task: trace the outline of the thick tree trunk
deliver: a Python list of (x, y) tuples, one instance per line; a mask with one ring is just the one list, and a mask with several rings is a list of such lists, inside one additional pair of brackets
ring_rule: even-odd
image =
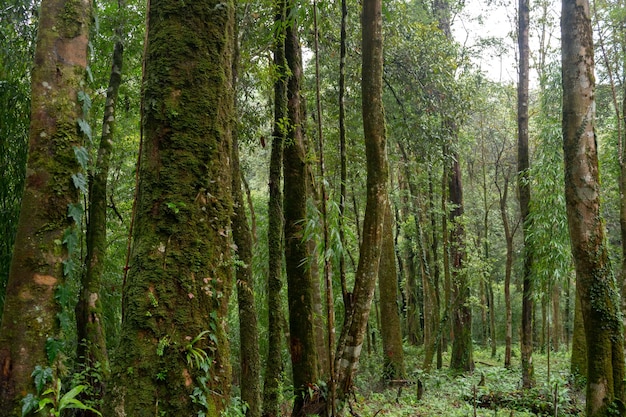
[(605, 416), (609, 407), (616, 407), (624, 414), (624, 374), (623, 329), (616, 283), (610, 266), (605, 235), (605, 227), (600, 216), (600, 204), (598, 160), (595, 130), (595, 106), (594, 93), (595, 87), (592, 33), (588, 0), (563, 0), (561, 22), (562, 30), (563, 126), (563, 139), (565, 166), (565, 191), (568, 223), (577, 277), (577, 291), (580, 301), (587, 345), (587, 416)]
[[(288, 287), (289, 321), (290, 329), (290, 348), (294, 389), (294, 402), (292, 416), (300, 416), (317, 413), (316, 406), (317, 398), (309, 398), (308, 387), (316, 383), (318, 378), (317, 367), (317, 354), (314, 321), (313, 281), (308, 263), (310, 256), (304, 236), (304, 229), (306, 224), (307, 178), (308, 173), (303, 133), (302, 103), (300, 93), (302, 74), (301, 54), (298, 36), (297, 23), (294, 18), (286, 28), (285, 55), (290, 72), (287, 91), (288, 103), (288, 133), (283, 156), (284, 178), (284, 208), (285, 258)], [(287, 17), (298, 11), (295, 1), (289, 1), (287, 8)]]
[[(218, 415), (225, 406), (224, 397), (230, 393), (230, 363), (228, 339), (225, 326), (232, 279), (232, 264), (230, 231), (232, 210), (230, 165), (234, 106), (232, 75), (234, 48), (234, 3), (207, 0), (185, 3), (184, 7), (176, 0), (153, 0), (148, 9), (147, 39), (145, 69), (143, 130), (144, 134), (139, 172), (138, 196), (130, 268), (124, 290), (122, 331), (115, 367), (113, 400), (108, 416), (194, 415), (202, 411), (209, 415)], [(205, 403), (201, 403), (197, 389), (201, 390)]]
[(367, 169), (367, 195), (359, 262), (356, 274), (351, 313), (341, 335), (336, 360), (338, 398), (343, 399), (351, 389), (354, 373), (357, 368), (374, 292), (381, 250), (385, 203), (387, 199), (388, 164), (387, 160), (385, 124), (382, 100), (382, 68), (383, 64), (382, 43), (382, 0), (363, 0), (362, 28), (362, 103)]
[(532, 252), (526, 240), (530, 230), (529, 210), (530, 202), (529, 161), (528, 136), (528, 106), (529, 98), (528, 93), (529, 71), (529, 0), (519, 0), (518, 17), (519, 76), (518, 87), (518, 188), (524, 244), (523, 275), (522, 279), (523, 285), (521, 345), (522, 383), (525, 388), (530, 388), (534, 383), (534, 371), (532, 359), (533, 342), (532, 337), (533, 302), (532, 263)]
[(268, 232), (268, 293), (267, 297), (268, 319), (268, 353), (264, 378), (263, 405), (263, 417), (275, 417), (279, 415), (280, 384), (282, 368), (281, 350), (282, 342), (282, 299), (281, 295), (282, 283), (283, 253), (283, 200), (281, 188), (283, 150), (286, 133), (284, 127), (284, 120), (287, 116), (287, 65), (285, 57), (285, 43), (286, 0), (275, 0), (275, 16), (274, 23), (277, 27), (274, 40), (274, 69), (276, 73), (274, 84), (274, 121), (272, 145), (269, 173)]
[(57, 243), (66, 241), (66, 233), (71, 234), (72, 223), (68, 215), (68, 206), (77, 204), (78, 192), (71, 178), (81, 170), (74, 152), (81, 145), (82, 139), (76, 122), (82, 115), (77, 96), (83, 82), (87, 63), (87, 50), (91, 5), (91, 1), (44, 0), (41, 4), (37, 42), (31, 85), (31, 118), (27, 175), (6, 293), (3, 318), (0, 330), (0, 414), (4, 416), (20, 416), (20, 401), (26, 393), (34, 391), (31, 374), (37, 365), (44, 366), (50, 365), (45, 350), (47, 338), (56, 338), (58, 331), (57, 314), (61, 308), (55, 299), (55, 289), (64, 284), (64, 264), (73, 248)]
[(384, 222), (384, 231), (378, 277), (381, 308), (381, 315), (384, 319), (384, 325), (380, 327), (383, 347), (383, 380), (388, 381), (405, 378), (405, 372), (400, 315), (398, 303), (398, 284), (395, 259), (395, 248), (393, 236), (392, 221), (393, 214), (389, 202), (387, 202), (387, 209)]

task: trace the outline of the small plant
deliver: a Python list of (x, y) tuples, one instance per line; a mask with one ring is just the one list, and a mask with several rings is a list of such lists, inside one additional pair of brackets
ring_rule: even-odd
[(22, 401), (22, 416), (26, 416), (34, 412), (39, 413), (43, 411), (47, 416), (59, 417), (64, 410), (73, 409), (78, 409), (91, 411), (101, 416), (102, 414), (95, 409), (86, 405), (76, 398), (79, 394), (88, 387), (85, 385), (77, 385), (67, 392), (62, 395), (62, 384), (59, 378), (53, 379), (51, 388), (41, 392), (46, 384), (51, 381), (53, 372), (51, 368), (43, 368), (38, 365), (32, 375), (37, 389), (37, 397), (29, 393)]
[(208, 355), (204, 349), (193, 346), (198, 342), (204, 339), (204, 336), (210, 331), (206, 330), (200, 333), (185, 346), (186, 358), (187, 362), (190, 367), (195, 367), (199, 369), (203, 368), (202, 364), (208, 364), (209, 360)]

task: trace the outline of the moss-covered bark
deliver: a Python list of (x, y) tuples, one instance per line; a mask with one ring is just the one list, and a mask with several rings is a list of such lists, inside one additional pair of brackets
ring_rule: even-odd
[(111, 416), (195, 415), (200, 411), (217, 416), (226, 405), (230, 389), (230, 362), (225, 320), (232, 279), (231, 239), (230, 220), (232, 211), (230, 166), (234, 97), (232, 83), (234, 40), (234, 5), (232, 1), (221, 2), (211, 0), (182, 3), (176, 0), (152, 0), (149, 6), (143, 92), (143, 133), (137, 202), (130, 268), (124, 289), (122, 330), (114, 368)]
[(595, 131), (594, 68), (593, 46), (589, 7), (588, 0), (563, 0), (561, 23), (562, 29), (563, 135), (565, 170), (565, 191), (568, 222), (576, 271), (576, 288), (584, 324), (587, 350), (587, 415), (593, 417), (619, 414), (623, 415), (626, 411), (624, 404), (624, 374), (623, 329), (616, 283), (610, 267), (604, 225), (600, 215), (600, 192), (597, 147)]
[(398, 302), (398, 283), (395, 258), (395, 248), (393, 236), (392, 221), (393, 216), (389, 202), (386, 203), (387, 208), (384, 223), (384, 231), (378, 277), (379, 282), (380, 304), (381, 316), (385, 318), (380, 328), (383, 348), (383, 380), (387, 381), (405, 378), (405, 371), (400, 314)]
[(362, 25), (362, 107), (367, 167), (367, 194), (359, 261), (355, 278), (352, 307), (340, 337), (336, 359), (338, 399), (344, 400), (351, 388), (354, 376), (359, 360), (368, 320), (377, 276), (382, 240), (385, 206), (388, 196), (388, 165), (386, 149), (386, 132), (382, 99), (382, 68), (383, 64), (382, 7), (382, 0), (365, 0), (363, 4)]
[(282, 345), (281, 325), (282, 321), (282, 300), (281, 295), (283, 263), (283, 205), (281, 186), (283, 150), (286, 133), (283, 127), (285, 118), (287, 114), (287, 70), (285, 58), (285, 38), (286, 0), (276, 0), (274, 6), (276, 28), (273, 48), (275, 77), (274, 88), (274, 123), (269, 172), (268, 231), (268, 293), (267, 297), (268, 317), (268, 353), (264, 378), (263, 399), (263, 417), (275, 417), (279, 415), (280, 388), (280, 381), (282, 369), (281, 349)]
[(236, 134), (233, 139), (233, 147), (232, 168), (234, 212), (232, 223), (233, 235), (238, 262), (236, 268), (235, 279), (237, 286), (237, 292), (240, 332), (240, 364), (241, 370), (240, 379), (241, 399), (249, 405), (245, 416), (252, 417), (259, 417), (261, 413), (261, 402), (259, 336), (257, 313), (255, 299), (254, 282), (252, 272), (252, 239), (246, 214), (241, 186), (241, 174), (239, 166), (239, 155)]
[(77, 94), (82, 88), (87, 60), (87, 46), (91, 7), (91, 1), (75, 0), (43, 0), (41, 6), (35, 59), (32, 75), (31, 121), (26, 181), (6, 295), (2, 324), (0, 331), (0, 414), (8, 416), (20, 415), (20, 400), (29, 392), (34, 392), (31, 375), (36, 365), (47, 366), (49, 362), (45, 352), (46, 339), (57, 337), (58, 327), (56, 316), (59, 308), (55, 300), (55, 289), (64, 282), (63, 266), (68, 254), (63, 242), (65, 231), (71, 224), (68, 214), (68, 205), (77, 202), (78, 192), (72, 181), (72, 176), (80, 170), (73, 149), (82, 142), (76, 121), (81, 115)]
[[(298, 34), (296, 18), (289, 20), (285, 41), (285, 55), (290, 72), (287, 91), (288, 105), (288, 132), (283, 157), (284, 179), (284, 213), (285, 259), (288, 287), (289, 322), (290, 328), (290, 350), (293, 375), (294, 395), (293, 416), (301, 416), (318, 412), (309, 408), (309, 403), (316, 401), (308, 396), (308, 388), (318, 380), (316, 341), (314, 327), (314, 312), (313, 281), (308, 263), (309, 257), (307, 243), (304, 239), (304, 230), (306, 223), (306, 203), (308, 195), (307, 177), (308, 173), (303, 133), (302, 99), (300, 93), (302, 74), (301, 53)], [(288, 1), (287, 16), (293, 16), (297, 11), (296, 1)]]
[(453, 226), (450, 236), (451, 282), (451, 294), (452, 328), (454, 337), (452, 345), (450, 368), (457, 371), (472, 371), (474, 367), (471, 325), (472, 321), (471, 308), (469, 304), (470, 292), (468, 278), (463, 270), (465, 261), (464, 230), (461, 217), (463, 213), (463, 198), (460, 167), (458, 156), (454, 156), (449, 179), (449, 197), (452, 208), (450, 215), (450, 219)]
[(101, 393), (104, 389), (104, 385), (110, 375), (110, 370), (100, 296), (102, 274), (106, 255), (107, 241), (106, 231), (107, 197), (107, 181), (110, 157), (113, 147), (115, 123), (115, 113), (119, 88), (121, 83), (121, 75), (123, 59), (123, 44), (118, 40), (115, 44), (114, 48), (111, 73), (108, 86), (102, 128), (102, 136), (100, 142), (95, 169), (90, 178), (89, 209), (89, 216), (86, 235), (86, 246), (87, 252), (85, 261), (86, 269), (82, 278), (82, 288), (76, 307), (76, 311), (78, 346), (77, 357), (84, 368), (92, 368), (99, 364), (102, 374), (97, 380), (90, 381), (95, 392)]

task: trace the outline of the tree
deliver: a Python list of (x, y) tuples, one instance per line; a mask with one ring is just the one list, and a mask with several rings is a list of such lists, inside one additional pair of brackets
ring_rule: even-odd
[(187, 415), (201, 413), (217, 416), (225, 406), (224, 397), (230, 390), (230, 362), (225, 322), (232, 278), (231, 234), (230, 225), (232, 211), (230, 166), (232, 133), (234, 117), (234, 97), (232, 72), (234, 51), (234, 3), (209, 0), (182, 4), (177, 1), (152, 1), (148, 9), (143, 96), (143, 139), (139, 167), (139, 179), (130, 268), (124, 290), (121, 338), (114, 369), (114, 385), (108, 415), (151, 416), (155, 414)]
[(283, 198), (281, 189), (283, 150), (286, 136), (285, 121), (287, 117), (287, 80), (288, 68), (285, 57), (286, 17), (286, 0), (275, 0), (274, 5), (275, 11), (274, 24), (275, 28), (273, 42), (273, 68), (275, 72), (274, 81), (274, 116), (272, 138), (272, 145), (269, 168), (268, 232), (268, 293), (267, 297), (268, 317), (268, 338), (269, 338), (263, 397), (263, 417), (274, 417), (279, 415), (280, 383), (282, 368), (281, 350), (282, 342), (281, 328), (282, 316), (282, 303), (281, 299), (283, 256)]
[(76, 123), (82, 114), (78, 99), (84, 80), (91, 9), (91, 2), (72, 2), (61, 0), (43, 0), (41, 6), (34, 66), (31, 77), (31, 117), (27, 176), (8, 282), (2, 324), (0, 328), (0, 409), (4, 415), (19, 415), (19, 400), (33, 388), (31, 374), (37, 365), (45, 367), (55, 358), (46, 356), (46, 344), (54, 342), (59, 330), (57, 318), (60, 308), (55, 298), (56, 292), (63, 287), (67, 274), (73, 269), (70, 254), (76, 249), (77, 239), (73, 220), (82, 216), (78, 201), (78, 191), (73, 180), (84, 181), (75, 152), (81, 152), (82, 136)]
[(624, 404), (624, 372), (623, 331), (619, 311), (620, 307), (615, 280), (611, 270), (605, 238), (605, 229), (600, 213), (599, 172), (595, 127), (594, 72), (594, 58), (589, 3), (585, 0), (563, 0), (562, 5), (561, 25), (562, 29), (563, 143), (565, 167), (565, 192), (568, 223), (576, 272), (577, 295), (580, 303), (587, 345), (587, 415), (591, 417), (608, 415), (618, 410), (621, 415), (626, 411)]
[(283, 207), (284, 219), (285, 259), (288, 287), (289, 320), (290, 330), (290, 349), (293, 375), (294, 393), (293, 417), (316, 413), (316, 409), (308, 409), (309, 403), (314, 403), (316, 399), (307, 397), (309, 386), (317, 382), (317, 358), (314, 320), (313, 281), (308, 263), (310, 254), (303, 234), (306, 223), (308, 186), (307, 182), (308, 168), (305, 151), (301, 94), (302, 70), (301, 55), (296, 18), (292, 18), (297, 12), (297, 1), (288, 1), (285, 15), (289, 17), (286, 30), (285, 45), (285, 56), (289, 71), (287, 86), (287, 111), (288, 115), (287, 134), (283, 157), (284, 181), (284, 200)]
[(362, 25), (362, 107), (367, 165), (367, 194), (359, 261), (355, 278), (352, 304), (344, 327), (340, 336), (336, 360), (338, 399), (345, 399), (352, 386), (353, 376), (357, 367), (373, 298), (381, 251), (385, 205), (388, 197), (387, 193), (388, 169), (384, 113), (382, 102), (382, 69), (383, 65), (382, 42), (382, 0), (364, 0), (363, 4)]
[(522, 383), (525, 388), (530, 388), (534, 383), (534, 373), (532, 359), (532, 352), (533, 346), (532, 337), (533, 299), (532, 264), (532, 252), (529, 246), (528, 234), (531, 226), (529, 217), (530, 207), (529, 156), (528, 140), (529, 70), (529, 0), (519, 0), (518, 15), (519, 74), (518, 87), (518, 186), (522, 228), (524, 240), (523, 283), (522, 318), (521, 343), (522, 377)]
[(392, 225), (393, 221), (393, 213), (391, 209), (391, 205), (388, 201), (384, 224), (384, 231), (378, 275), (380, 299), (380, 306), (381, 316), (385, 318), (385, 323), (380, 328), (383, 347), (383, 380), (388, 381), (405, 378), (405, 370), (400, 317), (398, 302), (398, 283), (395, 256), (395, 248)]

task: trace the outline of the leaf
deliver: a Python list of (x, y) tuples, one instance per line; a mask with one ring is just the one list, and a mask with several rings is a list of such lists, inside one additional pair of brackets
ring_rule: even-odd
[(38, 395), (47, 383), (52, 380), (53, 370), (49, 367), (44, 368), (39, 365), (37, 365), (31, 375), (33, 378)]
[(32, 411), (37, 409), (39, 405), (39, 401), (38, 400), (33, 394), (29, 393), (21, 400), (22, 406), (22, 415), (24, 416), (28, 414)]
[(70, 227), (64, 231), (62, 243), (65, 244), (67, 249), (70, 254), (74, 253), (79, 247), (79, 240), (75, 229)]
[(81, 132), (83, 132), (90, 142), (93, 140), (91, 127), (87, 121), (83, 119), (78, 119), (77, 123), (78, 123)]
[(64, 343), (63, 341), (50, 337), (46, 341), (45, 349), (49, 362), (52, 363), (56, 358), (59, 352), (63, 349)]
[(92, 104), (92, 102), (89, 96), (85, 91), (82, 90), (78, 92), (78, 100), (82, 103), (83, 107), (82, 106), (83, 113), (84, 115), (88, 114), (91, 108)]
[(81, 224), (84, 213), (84, 211), (83, 207), (81, 203), (76, 203), (78, 204), (69, 204), (68, 207), (68, 217), (72, 218), (77, 225)]
[(87, 181), (85, 177), (82, 173), (77, 173), (72, 175), (72, 179), (75, 187), (85, 194), (87, 193)]
[[(85, 170), (87, 169), (89, 158), (89, 154), (87, 150), (84, 146), (75, 146), (73, 147), (76, 158), (82, 168)], [(80, 121), (79, 119), (79, 123), (80, 125)]]

